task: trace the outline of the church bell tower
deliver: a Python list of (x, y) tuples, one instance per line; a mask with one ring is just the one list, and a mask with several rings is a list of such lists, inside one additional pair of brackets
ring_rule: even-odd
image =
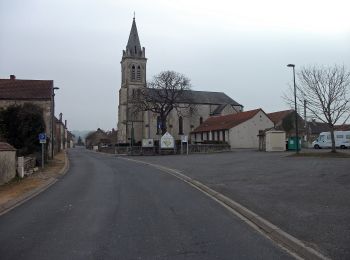
[(136, 94), (138, 89), (146, 87), (146, 66), (147, 60), (145, 56), (145, 47), (141, 48), (140, 42), (136, 25), (135, 19), (134, 17), (127, 45), (125, 50), (123, 50), (121, 64), (121, 87), (119, 91), (118, 121), (118, 143), (127, 143), (141, 141), (144, 126), (143, 113), (141, 112), (136, 113), (132, 103), (132, 97)]

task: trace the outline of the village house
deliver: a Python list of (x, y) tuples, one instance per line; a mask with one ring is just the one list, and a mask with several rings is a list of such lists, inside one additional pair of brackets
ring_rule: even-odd
[[(0, 79), (0, 108), (6, 108), (12, 105), (22, 105), (26, 103), (30, 103), (34, 104), (38, 106), (42, 109), (43, 113), (43, 117), (45, 124), (45, 131), (49, 141), (48, 144), (48, 151), (51, 151), (52, 143), (53, 123), (53, 112), (54, 108), (53, 93), (53, 86), (54, 84), (52, 80), (27, 80), (17, 79), (14, 75), (10, 75), (10, 79)], [(51, 153), (48, 154), (51, 156)]]
[(258, 149), (259, 145), (259, 131), (263, 131), (266, 129), (270, 129), (274, 127), (274, 124), (262, 109), (255, 109), (255, 110), (220, 116), (211, 116), (195, 129), (191, 133), (191, 141), (198, 143), (225, 142), (229, 144), (233, 148), (249, 148)]
[[(290, 137), (295, 136), (295, 111), (292, 109), (288, 110), (286, 110), (273, 112), (267, 114), (274, 124), (274, 128), (277, 130), (281, 130), (286, 132), (286, 138)], [(298, 118), (298, 135), (301, 137), (306, 136), (305, 122), (302, 117), (298, 114), (297, 116)]]
[[(135, 106), (132, 101), (133, 95), (141, 88), (146, 88), (146, 71), (147, 59), (145, 55), (145, 48), (141, 46), (134, 17), (126, 49), (123, 51), (121, 63), (121, 87), (119, 91), (118, 122), (118, 143), (130, 143), (133, 136), (133, 143), (141, 143), (142, 139), (147, 138), (160, 139), (159, 122), (158, 115), (149, 111), (141, 112), (136, 118), (133, 113)], [(188, 116), (181, 116), (174, 109), (169, 115), (167, 119), (167, 130), (175, 139), (179, 140), (182, 135), (188, 135), (197, 127), (210, 116), (215, 115), (226, 115), (243, 111), (243, 106), (222, 92), (194, 91), (190, 91), (192, 99), (191, 104), (195, 105), (196, 111)], [(188, 114), (184, 110), (184, 114)]]

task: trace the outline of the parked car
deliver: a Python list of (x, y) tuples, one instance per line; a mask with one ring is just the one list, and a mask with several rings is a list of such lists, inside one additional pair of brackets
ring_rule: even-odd
[[(342, 149), (350, 148), (350, 131), (334, 131), (335, 142), (335, 146)], [(331, 148), (332, 147), (331, 134), (330, 132), (321, 132), (319, 136), (312, 144), (315, 149), (327, 148)]]

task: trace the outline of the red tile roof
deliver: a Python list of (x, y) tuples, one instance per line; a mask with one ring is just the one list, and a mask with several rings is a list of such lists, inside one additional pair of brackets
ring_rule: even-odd
[(226, 130), (234, 127), (250, 119), (256, 115), (259, 111), (264, 111), (261, 109), (257, 109), (249, 111), (233, 114), (221, 116), (214, 116), (210, 117), (194, 130), (193, 133), (200, 132), (205, 132), (219, 130)]
[(51, 99), (53, 84), (53, 80), (29, 80), (7, 79), (0, 79), (0, 99), (13, 100), (47, 100)]
[(350, 124), (345, 124), (341, 125), (337, 125), (334, 127), (336, 131), (350, 131)]
[(279, 111), (271, 113), (266, 114), (268, 115), (268, 116), (274, 124), (277, 124), (288, 115), (293, 112), (295, 111), (292, 109), (289, 110)]
[(0, 151), (16, 151), (16, 149), (9, 144), (4, 142), (0, 142)]

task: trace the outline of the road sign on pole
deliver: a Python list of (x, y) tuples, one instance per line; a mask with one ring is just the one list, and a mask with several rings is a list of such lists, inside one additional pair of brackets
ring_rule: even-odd
[(40, 133), (39, 136), (39, 141), (41, 144), (45, 144), (46, 142), (46, 133)]
[(39, 136), (39, 141), (42, 145), (42, 168), (44, 168), (44, 147), (46, 143), (46, 133), (40, 133)]

